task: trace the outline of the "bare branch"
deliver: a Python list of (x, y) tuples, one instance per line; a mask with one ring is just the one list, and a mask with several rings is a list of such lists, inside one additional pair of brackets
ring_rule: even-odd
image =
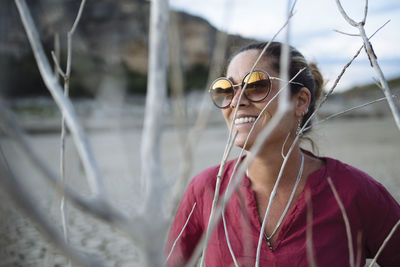
[(215, 215), (215, 210), (219, 196), (220, 187), (222, 179), (222, 176), (227, 159), (233, 146), (235, 140), (237, 136), (238, 132), (235, 132), (234, 136), (229, 144), (225, 152), (224, 153), (222, 161), (217, 175), (216, 184), (212, 205), (207, 228), (205, 241), (202, 254), (203, 254), (201, 261), (200, 266), (204, 266), (205, 264), (206, 250), (211, 231), (211, 222), (212, 222)]
[(400, 112), (399, 107), (395, 104), (393, 99), (391, 95), (391, 91), (382, 71), (377, 61), (377, 58), (374, 52), (371, 44), (365, 32), (364, 26), (366, 22), (367, 13), (368, 9), (368, 1), (366, 1), (364, 12), (364, 17), (362, 22), (357, 23), (348, 17), (348, 16), (341, 5), (340, 0), (336, 0), (337, 5), (339, 10), (346, 21), (352, 26), (358, 28), (360, 36), (363, 40), (364, 46), (372, 67), (373, 67), (379, 78), (383, 92), (384, 93), (388, 103), (397, 126), (400, 131)]
[(171, 203), (172, 207), (171, 211), (167, 214), (174, 214), (185, 188), (186, 188), (188, 179), (193, 165), (193, 147), (190, 142), (191, 137), (188, 132), (187, 125), (188, 115), (186, 111), (186, 107), (184, 91), (184, 77), (181, 62), (182, 62), (181, 55), (181, 40), (179, 32), (179, 19), (177, 13), (174, 11), (170, 11), (169, 40), (170, 44), (169, 48), (170, 52), (170, 64), (171, 68), (170, 73), (170, 79), (172, 95), (172, 102), (175, 126), (177, 130), (180, 142), (180, 147), (182, 152), (179, 177), (176, 181), (171, 193), (172, 199)]
[(72, 27), (69, 33), (72, 36), (74, 33), (80, 20), (82, 14), (86, 1), (87, 0), (82, 0), (76, 17)]
[(391, 91), (382, 71), (377, 61), (376, 55), (373, 51), (372, 46), (369, 40), (366, 35), (363, 25), (358, 26), (360, 33), (364, 42), (365, 48), (369, 57), (371, 63), (373, 67), (379, 78), (382, 88), (383, 92), (385, 95), (388, 103), (393, 115), (394, 119), (399, 130), (400, 130), (400, 113), (399, 108), (395, 103), (392, 97)]
[(239, 267), (239, 265), (238, 263), (232, 247), (230, 241), (227, 226), (224, 212), (223, 210), (222, 218), (225, 234), (226, 239), (228, 247), (229, 250), (235, 267)]
[(338, 30), (335, 29), (334, 31), (338, 33), (350, 36), (356, 37), (360, 37), (360, 35), (358, 34), (348, 33)]
[(168, 261), (173, 252), (175, 248), (177, 243), (181, 237), (193, 213), (197, 203), (195, 202), (192, 208), (190, 213), (189, 214), (187, 219), (178, 236), (174, 242), (168, 255), (165, 261), (165, 262), (169, 262)]
[[(210, 231), (212, 231), (218, 222), (223, 211), (239, 184), (241, 180), (240, 179), (244, 173), (247, 167), (254, 159), (255, 155), (257, 155), (262, 147), (265, 141), (271, 133), (281, 120), (286, 111), (282, 110), (276, 113), (272, 119), (259, 135), (253, 147), (243, 163), (241, 162), (241, 158), (243, 154), (253, 130), (259, 119), (266, 110), (266, 109), (279, 95), (283, 90), (287, 89), (288, 85), (305, 69), (301, 69), (292, 79), (273, 96), (260, 113), (249, 132), (249, 134), (241, 151), (236, 164), (230, 178), (223, 198), (221, 202), (217, 207), (215, 211), (215, 217), (211, 223)], [(201, 254), (201, 249), (202, 243), (204, 246), (205, 238), (202, 238), (199, 243), (188, 265), (189, 266), (193, 266), (197, 258)]]
[(364, 16), (364, 17), (362, 21), (362, 24), (365, 24), (368, 12), (368, 0), (365, 0)]
[(37, 222), (37, 225), (44, 234), (59, 248), (69, 257), (79, 264), (85, 266), (103, 266), (102, 261), (98, 258), (92, 255), (89, 257), (85, 256), (80, 252), (68, 244), (59, 233), (59, 232), (55, 225), (47, 220), (47, 216), (35, 205), (35, 201), (30, 193), (23, 185), (23, 183), (20, 178), (15, 175), (10, 169), (2, 149), (0, 146), (0, 153), (2, 157), (0, 161), (0, 181), (3, 187), (13, 200), (33, 221)]
[[(159, 210), (159, 203), (152, 196), (157, 195), (159, 200), (163, 199), (166, 184), (162, 176), (160, 154), (160, 148), (163, 120), (163, 105), (166, 99), (167, 83), (168, 34), (169, 12), (165, 12), (168, 8), (168, 2), (165, 0), (153, 1), (151, 4), (149, 45), (149, 62), (146, 104), (142, 138), (141, 155), (142, 178), (146, 183), (146, 193), (145, 197), (146, 205), (146, 210), (154, 212)], [(153, 220), (161, 219), (159, 214), (154, 216)]]
[[(254, 70), (272, 41), (273, 41), (278, 34), (287, 26), (290, 19), (293, 15), (293, 12), (294, 4), (288, 16), (287, 20), (284, 24), (267, 44), (261, 52), (250, 71), (250, 76), (254, 71)], [(236, 118), (239, 107), (239, 105), (240, 104), (238, 104), (235, 109), (233, 117), (231, 123), (231, 125), (227, 142), (224, 153), (224, 158), (226, 158), (230, 155), (226, 155), (228, 150), (230, 150), (229, 145), (231, 142), (234, 124), (234, 121)], [(203, 246), (203, 253), (201, 262), (200, 266), (204, 266), (205, 253), (208, 240), (206, 237), (206, 241)], [(239, 96), (238, 102), (239, 103), (240, 103), (248, 83), (248, 79), (244, 85)], [(279, 105), (283, 116), (284, 112), (286, 112), (287, 105)], [(222, 160), (220, 166), (221, 166), (225, 165), (224, 160)], [(216, 200), (214, 199), (216, 202), (218, 199), (218, 195)], [(211, 223), (209, 223), (208, 227), (210, 227)], [(279, 114), (279, 110), (278, 108), (278, 112)], [(212, 214), (210, 214), (211, 218)]]
[(66, 115), (66, 122), (71, 132), (86, 173), (91, 189), (95, 195), (101, 194), (105, 197), (105, 192), (102, 179), (94, 157), (86, 137), (77, 117), (70, 101), (64, 97), (61, 88), (52, 72), (50, 65), (46, 57), (35, 26), (25, 0), (15, 0), (19, 12), (25, 29), (27, 33), (39, 70), (46, 86), (52, 95), (61, 111)]
[(312, 205), (312, 201), (311, 194), (310, 190), (306, 190), (305, 193), (306, 198), (307, 202), (307, 219), (306, 238), (306, 242), (307, 256), (308, 262), (310, 267), (315, 267), (318, 265), (316, 265), (314, 253), (313, 248), (312, 225), (313, 218)]
[(370, 267), (374, 266), (373, 265), (377, 260), (380, 254), (383, 250), (386, 245), (397, 229), (400, 225), (400, 219), (393, 227), (389, 234), (388, 235), (383, 242), (379, 249), (374, 258), (371, 262), (369, 266)]
[[(363, 46), (362, 45), (349, 62), (345, 64), (337, 78), (335, 79), (334, 83), (328, 92), (317, 105), (314, 112), (310, 117), (304, 124), (303, 128), (308, 125), (311, 120), (326, 101), (329, 96), (331, 95), (347, 69), (358, 56), (363, 48)], [(370, 37), (371, 38), (385, 26), (391, 21), (389, 19), (388, 21), (384, 23), (381, 27), (376, 30)]]
[(81, 17), (86, 1), (87, 0), (82, 0), (79, 8), (77, 16), (70, 31), (68, 32), (67, 39), (67, 64), (66, 75), (69, 79), (71, 73), (71, 69), (72, 53), (72, 37), (76, 29)]
[(27, 157), (38, 169), (49, 182), (60, 192), (64, 191), (66, 196), (81, 209), (90, 213), (98, 217), (107, 222), (112, 222), (121, 227), (125, 231), (131, 234), (133, 238), (136, 238), (137, 234), (133, 233), (134, 229), (136, 231), (132, 226), (133, 221), (137, 218), (132, 218), (117, 208), (106, 199), (94, 198), (85, 199), (79, 195), (67, 185), (64, 185), (61, 180), (57, 176), (45, 163), (38, 155), (38, 154), (31, 146), (28, 141), (24, 136), (21, 129), (16, 123), (13, 114), (6, 108), (6, 104), (0, 99), (0, 126), (6, 135), (14, 139), (24, 152)]
[(336, 0), (336, 3), (340, 12), (345, 20), (351, 25), (355, 27), (357, 27), (359, 23), (356, 22), (349, 17), (343, 8), (341, 4), (340, 0)]
[(370, 39), (378, 32), (390, 22), (391, 20), (390, 19), (387, 21), (374, 32), (369, 38)]
[(162, 166), (160, 157), (162, 129), (164, 120), (163, 105), (166, 101), (167, 84), (168, 38), (169, 10), (168, 0), (151, 1), (150, 13), (149, 52), (147, 89), (145, 113), (142, 135), (141, 152), (141, 161), (142, 179), (145, 183), (145, 189), (144, 202), (141, 219), (143, 223), (140, 228), (142, 231), (141, 242), (146, 261), (148, 266), (162, 266), (164, 261), (161, 251), (163, 251), (163, 242), (154, 242), (165, 236), (168, 221), (163, 212), (164, 207), (162, 206), (166, 192), (167, 184), (162, 175)]
[(327, 179), (332, 191), (338, 205), (341, 211), (345, 225), (349, 252), (349, 262), (351, 267), (354, 267), (354, 255), (352, 237), (349, 220), (348, 219), (345, 209), (341, 200), (333, 183), (331, 178), (329, 176)]
[[(293, 10), (297, 1), (294, 1), (293, 5), (290, 9), (290, 1), (288, 1), (288, 14), (287, 12), (288, 23), (286, 31), (286, 41), (282, 46), (280, 58), (280, 78), (282, 79), (280, 83), (282, 87), (285, 82), (289, 80), (289, 65), (290, 55), (289, 51), (290, 27), (289, 20), (293, 15)], [(264, 236), (267, 219), (274, 199), (276, 194), (277, 188), (281, 179), (284, 168), (289, 157), (291, 151), (289, 149), (288, 156), (284, 160), (284, 162), (278, 176), (271, 193), (269, 199), (265, 214), (263, 220), (259, 235), (258, 245), (257, 247), (255, 267), (258, 267), (260, 263), (260, 254), (262, 245), (262, 241)], [(285, 89), (280, 96), (277, 110), (276, 114), (270, 123), (274, 121), (276, 115), (281, 113), (278, 117), (280, 122), (286, 112), (291, 108), (289, 105), (289, 93)], [(301, 177), (303, 169), (304, 157), (303, 156), (298, 178), (296, 182), (296, 188)], [(276, 125), (275, 125), (270, 129), (275, 129)], [(287, 211), (288, 207), (284, 209)], [(264, 138), (261, 140), (265, 140)], [(261, 143), (260, 146), (261, 149)]]
[(360, 229), (357, 234), (357, 253), (355, 267), (357, 267), (361, 266), (362, 249), (363, 248), (362, 239), (362, 232)]
[[(339, 82), (347, 69), (358, 56), (360, 53), (363, 47), (360, 47), (359, 49), (350, 61), (345, 65), (340, 73), (336, 79), (330, 90), (328, 92), (323, 98), (317, 106), (316, 110), (320, 108), (325, 102), (327, 99), (333, 92)], [(310, 117), (314, 115), (313, 113)]]
[[(383, 97), (363, 104), (345, 110), (331, 115), (323, 119), (313, 123), (313, 125), (305, 128), (304, 131), (306, 131), (315, 126), (323, 123), (329, 120), (340, 117), (341, 116), (352, 111), (362, 108), (369, 105), (384, 101), (385, 99), (386, 101), (386, 97)], [(399, 96), (395, 95), (392, 97), (399, 98)]]
[(60, 63), (59, 65), (59, 61), (54, 51), (51, 51), (52, 58), (55, 65), (57, 71), (59, 75), (61, 75), (65, 81), (67, 79), (67, 75), (65, 74), (61, 68)]

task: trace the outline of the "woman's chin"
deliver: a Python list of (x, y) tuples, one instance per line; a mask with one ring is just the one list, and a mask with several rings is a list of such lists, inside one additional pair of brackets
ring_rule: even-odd
[(251, 143), (250, 141), (250, 139), (246, 145), (246, 148), (245, 146), (246, 138), (241, 139), (239, 135), (235, 140), (234, 144), (238, 147), (243, 149), (245, 147), (245, 150), (250, 150), (251, 148), (252, 141)]

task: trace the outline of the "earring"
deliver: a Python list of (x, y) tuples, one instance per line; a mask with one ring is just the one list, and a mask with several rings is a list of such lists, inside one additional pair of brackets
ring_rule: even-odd
[(301, 133), (301, 118), (298, 118), (297, 121), (298, 123), (296, 131), (296, 135), (300, 135)]

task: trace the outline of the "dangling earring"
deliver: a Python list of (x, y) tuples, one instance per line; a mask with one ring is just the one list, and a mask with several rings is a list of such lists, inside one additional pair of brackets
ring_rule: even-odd
[(298, 125), (296, 131), (296, 136), (302, 134), (301, 131), (301, 118), (299, 118), (297, 119)]

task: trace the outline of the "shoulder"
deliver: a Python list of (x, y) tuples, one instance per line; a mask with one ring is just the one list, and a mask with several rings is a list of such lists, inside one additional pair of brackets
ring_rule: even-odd
[(396, 217), (400, 218), (400, 206), (383, 185), (366, 173), (354, 167), (335, 159), (327, 158), (327, 177), (330, 177), (343, 202), (347, 202), (351, 206), (355, 208), (360, 215), (363, 213), (374, 219), (374, 215), (381, 214), (381, 216), (385, 216), (389, 213), (396, 214)]
[(330, 158), (326, 158), (327, 166), (327, 176), (331, 178), (335, 185), (340, 187), (340, 191), (344, 191), (348, 193), (360, 193), (364, 192), (369, 194), (370, 193), (381, 191), (384, 187), (377, 181), (365, 172), (353, 166), (347, 164), (335, 159)]
[[(366, 173), (354, 167), (335, 159), (325, 158), (326, 164), (326, 179), (331, 178), (334, 186), (338, 193), (340, 199), (344, 205), (345, 211), (351, 223), (351, 230), (362, 232), (364, 242), (367, 249), (367, 257), (373, 257), (393, 227), (400, 219), (400, 205), (391, 195), (383, 185)], [(398, 254), (398, 248), (400, 244), (400, 231), (397, 231), (383, 251), (378, 261), (380, 265), (389, 266), (399, 266), (400, 260), (400, 254)]]

